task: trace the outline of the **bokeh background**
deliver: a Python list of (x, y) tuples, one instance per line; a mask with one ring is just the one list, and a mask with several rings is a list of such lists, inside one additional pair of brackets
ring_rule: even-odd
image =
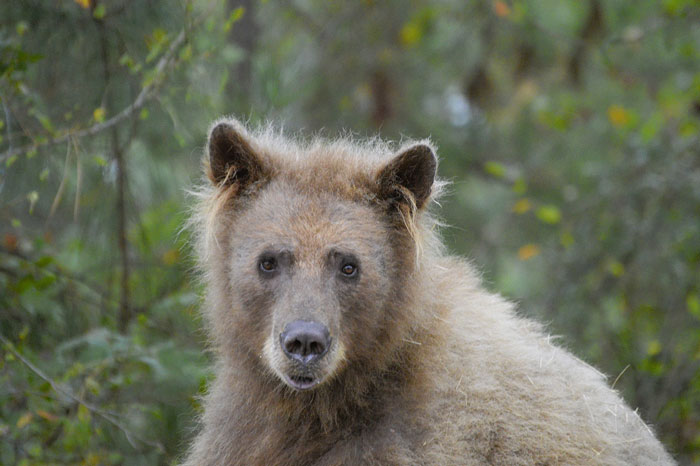
[(545, 322), (561, 343), (601, 370), (653, 427), (682, 464), (700, 463), (700, 4), (697, 0), (357, 0), (181, 0), (144, 2), (129, 0), (28, 0), (0, 2), (0, 464), (173, 464), (186, 448), (211, 371), (197, 310), (202, 289), (193, 273), (188, 231), (182, 229), (192, 203), (185, 191), (201, 180), (200, 159), (209, 123), (226, 113), (254, 123), (272, 119), (292, 133), (333, 137), (347, 130), (361, 138), (378, 134), (390, 140), (431, 137), (439, 147), (441, 175), (452, 182), (449, 195), (442, 201), (443, 234), (451, 250), (473, 259), (489, 288), (519, 302), (523, 313)]

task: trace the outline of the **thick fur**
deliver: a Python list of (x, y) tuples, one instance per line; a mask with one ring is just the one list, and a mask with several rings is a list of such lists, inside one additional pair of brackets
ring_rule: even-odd
[[(192, 220), (207, 293), (203, 311), (216, 357), (216, 376), (206, 396), (202, 425), (184, 465), (484, 465), (655, 465), (675, 463), (647, 426), (606, 383), (603, 375), (554, 344), (536, 323), (518, 316), (512, 304), (484, 289), (470, 264), (445, 252), (436, 231), (438, 225), (428, 208), (439, 194), (442, 183), (436, 180), (426, 203), (397, 187), (398, 196), (387, 193), (386, 174), (399, 151), (378, 140), (358, 142), (349, 139), (300, 141), (267, 127), (250, 130), (235, 120), (224, 120), (260, 162), (244, 181), (236, 182), (236, 171), (222, 163), (215, 174), (210, 159), (205, 162), (211, 183), (201, 188)], [(285, 360), (276, 344), (279, 321), (299, 316), (326, 321), (337, 343), (318, 373), (324, 380), (312, 390), (297, 391), (284, 382)], [(285, 282), (261, 282), (255, 263), (260, 248), (279, 243), (288, 245), (296, 259)], [(360, 258), (361, 275), (356, 284), (348, 287), (324, 275), (322, 253), (330, 246), (351, 250)], [(433, 148), (427, 140), (420, 147)]]

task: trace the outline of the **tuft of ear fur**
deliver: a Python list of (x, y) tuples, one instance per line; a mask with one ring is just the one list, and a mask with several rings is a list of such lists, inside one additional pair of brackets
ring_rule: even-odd
[(207, 147), (208, 157), (208, 163), (206, 169), (207, 175), (213, 184), (220, 186), (228, 186), (236, 184), (238, 188), (238, 192), (263, 177), (265, 173), (263, 162), (252, 146), (248, 135), (244, 127), (233, 121), (227, 121), (216, 124), (210, 133)]
[(380, 197), (393, 203), (407, 204), (413, 210), (422, 208), (430, 196), (437, 170), (437, 158), (431, 146), (425, 143), (417, 143), (402, 150), (385, 166), (381, 169), (377, 177), (380, 193)]

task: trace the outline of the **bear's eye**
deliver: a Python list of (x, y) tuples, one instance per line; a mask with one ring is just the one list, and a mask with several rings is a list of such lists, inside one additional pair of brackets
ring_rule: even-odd
[(261, 271), (267, 273), (274, 272), (277, 268), (277, 263), (275, 259), (273, 258), (264, 258), (260, 260), (259, 265)]
[(356, 275), (357, 273), (357, 268), (354, 264), (348, 263), (344, 263), (341, 268), (341, 272), (344, 276), (348, 277), (352, 277)]

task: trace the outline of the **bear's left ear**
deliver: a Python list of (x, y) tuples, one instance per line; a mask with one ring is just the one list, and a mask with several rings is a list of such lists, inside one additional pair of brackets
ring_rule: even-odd
[(437, 158), (432, 148), (424, 143), (418, 143), (402, 150), (385, 166), (381, 169), (377, 177), (381, 198), (393, 202), (414, 204), (417, 209), (422, 208), (431, 194), (431, 190), (435, 179), (437, 167)]

